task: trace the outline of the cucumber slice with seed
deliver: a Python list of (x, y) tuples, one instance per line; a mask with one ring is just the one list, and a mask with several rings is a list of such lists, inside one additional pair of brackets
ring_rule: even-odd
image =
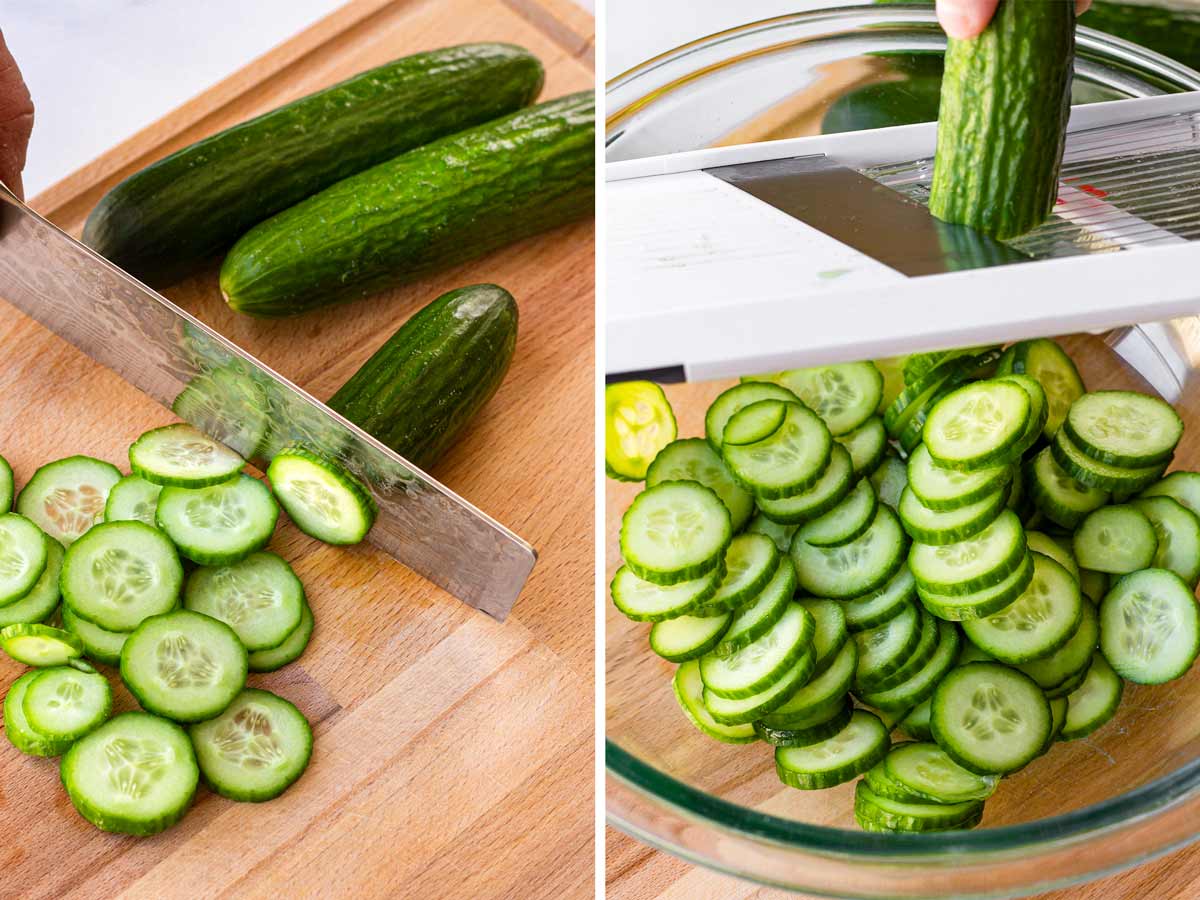
[(110, 463), (85, 456), (73, 456), (40, 466), (22, 490), (16, 504), (16, 510), (66, 547), (103, 518), (108, 493), (122, 477), (120, 471)]
[(268, 650), (280, 646), (299, 624), (306, 601), (303, 586), (287, 562), (271, 552), (258, 552), (235, 564), (214, 568), (200, 567), (189, 575), (184, 594), (184, 607), (224, 622), (233, 629), (248, 651)]
[(774, 728), (762, 720), (754, 722), (755, 732), (763, 741), (776, 747), (806, 747), (826, 740), (842, 731), (849, 723), (854, 711), (853, 703), (845, 696), (835, 699), (819, 719), (803, 726), (785, 729)]
[(1164, 463), (1170, 460), (1183, 433), (1183, 422), (1172, 406), (1159, 398), (1128, 391), (1097, 391), (1080, 396), (1070, 407), (1062, 428), (1076, 446), (1087, 456), (1106, 464), (1134, 468)]
[(999, 783), (999, 778), (993, 775), (979, 775), (960, 766), (937, 744), (930, 742), (905, 743), (892, 748), (883, 761), (884, 769), (889, 778), (903, 787), (918, 801), (935, 803), (952, 804), (985, 800), (994, 793)]
[(861, 782), (856, 786), (855, 803), (855, 816), (861, 827), (868, 830), (921, 833), (970, 828), (977, 824), (982, 817), (983, 803), (978, 801), (969, 801), (957, 804), (948, 804), (898, 800), (882, 796), (872, 791), (867, 783)]
[(310, 608), (307, 604), (303, 607), (301, 622), (282, 644), (269, 650), (258, 651), (248, 654), (248, 666), (250, 671), (262, 673), (274, 671), (300, 658), (308, 644), (314, 629), (314, 618)]
[(896, 456), (888, 455), (870, 477), (871, 484), (879, 501), (894, 510), (898, 508), (900, 498), (907, 483), (907, 469), (905, 463)]
[(787, 410), (786, 404), (779, 400), (762, 400), (746, 406), (733, 415), (726, 424), (721, 445), (746, 445), (764, 441), (776, 433), (784, 421)]
[(762, 513), (770, 519), (785, 524), (799, 524), (822, 516), (837, 506), (851, 490), (854, 484), (852, 467), (849, 454), (841, 445), (835, 444), (832, 448), (830, 461), (818, 482), (807, 490), (788, 498), (777, 500), (759, 498), (757, 504)]
[(1023, 563), (1026, 551), (1024, 531), (1018, 518), (1011, 510), (1006, 510), (982, 532), (963, 541), (941, 546), (914, 543), (909, 558), (909, 565), (920, 587), (932, 593), (958, 596), (973, 593), (1001, 582)]
[(83, 653), (83, 643), (74, 635), (64, 630), (40, 624), (13, 624), (0, 629), (0, 648), (17, 662), (34, 667), (62, 666)]
[(910, 456), (907, 465), (908, 486), (925, 507), (938, 511), (949, 511), (973, 504), (986, 497), (993, 495), (1010, 482), (1013, 476), (1013, 469), (1010, 465), (1002, 464), (980, 469), (972, 472), (963, 472), (940, 467), (935, 463), (926, 446), (922, 444)]
[(900, 517), (906, 531), (913, 540), (932, 545), (944, 545), (958, 542), (974, 536), (989, 526), (1007, 506), (1009, 492), (1007, 484), (1000, 490), (969, 505), (947, 511), (936, 511), (924, 506), (909, 485), (902, 494), (898, 509)]
[(681, 708), (687, 717), (698, 730), (719, 741), (732, 744), (752, 743), (758, 739), (752, 725), (746, 724), (731, 726), (722, 725), (714, 720), (703, 703), (703, 695), (705, 686), (700, 674), (699, 661), (691, 660), (679, 666), (673, 679), (674, 693)]
[(1108, 491), (1085, 485), (1069, 475), (1055, 460), (1052, 450), (1048, 446), (1038, 454), (1029, 468), (1032, 498), (1037, 508), (1050, 520), (1063, 528), (1074, 529), (1087, 514), (1107, 504), (1112, 499)]
[(1200, 473), (1184, 471), (1177, 471), (1171, 473), (1142, 491), (1141, 497), (1146, 498), (1157, 496), (1164, 496), (1171, 497), (1195, 514), (1200, 516)]
[(878, 505), (871, 525), (860, 537), (846, 544), (831, 548), (815, 547), (800, 538), (800, 531), (792, 542), (791, 555), (801, 588), (817, 597), (840, 599), (859, 597), (882, 586), (895, 574), (903, 563), (908, 542), (896, 516), (887, 506)]
[(858, 662), (855, 681), (858, 686), (875, 682), (899, 668), (911, 657), (923, 638), (924, 619), (916, 606), (910, 603), (901, 613), (876, 628), (856, 633), (854, 639), (858, 648)]
[(706, 689), (715, 695), (735, 700), (753, 696), (762, 692), (786, 675), (794, 666), (801, 656), (810, 651), (815, 624), (809, 613), (797, 604), (791, 604), (773, 628), (757, 640), (731, 654), (710, 653), (700, 659), (700, 672)]
[[(756, 534), (743, 534), (736, 537), (730, 542), (722, 563), (725, 574), (712, 597), (705, 601), (698, 614), (711, 615), (732, 611), (754, 599), (777, 574), (781, 556), (768, 537)], [(781, 573), (781, 577), (786, 578), (789, 573)]]
[(1118, 505), (1101, 508), (1089, 514), (1075, 533), (1073, 540), (1074, 555), (1079, 565), (1083, 567), (1112, 574), (1124, 574), (1149, 567), (1154, 560), (1158, 547), (1158, 538), (1147, 516), (1137, 507), (1130, 505)]
[(1194, 594), (1178, 575), (1163, 569), (1145, 569), (1121, 578), (1104, 598), (1100, 606), (1100, 648), (1106, 660), (1122, 678), (1140, 684), (1160, 684), (1182, 676), (1190, 669), (1200, 650), (1200, 619)]
[(694, 611), (713, 597), (726, 575), (726, 568), (722, 565), (710, 572), (695, 579), (667, 586), (654, 584), (639, 577), (626, 566), (622, 566), (616, 573), (609, 588), (615, 606), (628, 618), (634, 621), (646, 621), (657, 622), (685, 615)]
[(77, 616), (68, 606), (64, 606), (61, 613), (64, 627), (82, 643), (84, 653), (94, 661), (113, 666), (119, 665), (120, 653), (129, 634), (128, 632), (112, 632), (104, 629)]
[(777, 382), (790, 390), (808, 407), (818, 414), (827, 424), (831, 433), (835, 435), (847, 434), (860, 426), (874, 414), (880, 403), (883, 390), (883, 376), (873, 362), (865, 361), (785, 371), (776, 376)]
[(1012, 461), (1032, 414), (1032, 407), (1029, 396), (1022, 387), (1008, 382), (993, 380), (973, 383), (959, 388), (942, 399), (930, 413), (923, 433), (925, 443), (934, 462), (941, 467), (970, 471)]
[(1002, 610), (1016, 600), (1031, 582), (1034, 570), (1032, 554), (1027, 552), (1020, 565), (1001, 582), (968, 594), (952, 595), (934, 592), (917, 585), (917, 592), (925, 608), (934, 615), (944, 620), (963, 622), (991, 615)]
[(45, 570), (47, 564), (48, 552), (44, 534), (33, 522), (21, 515), (13, 513), (5, 513), (0, 516), (0, 609), (16, 603), (32, 590)]
[(147, 481), (134, 474), (120, 479), (109, 491), (103, 514), (105, 521), (139, 521), (151, 526), (155, 525), (155, 513), (162, 486)]
[(793, 537), (799, 526), (775, 523), (758, 512), (751, 520), (745, 529), (746, 533), (762, 534), (771, 538), (780, 553), (788, 553)]
[(859, 632), (881, 625), (893, 617), (900, 614), (912, 599), (916, 598), (916, 582), (911, 572), (906, 564), (902, 564), (896, 574), (881, 587), (870, 593), (844, 602), (843, 607), (848, 630), (852, 632)]
[(1070, 741), (1086, 737), (1104, 725), (1115, 715), (1123, 693), (1123, 681), (1113, 670), (1101, 654), (1096, 652), (1083, 682), (1065, 698), (1067, 705), (1065, 718), (1059, 736), (1059, 740)]
[(1064, 429), (1060, 429), (1050, 448), (1055, 461), (1068, 475), (1085, 485), (1120, 494), (1133, 494), (1146, 488), (1159, 480), (1168, 463), (1162, 463), (1136, 468), (1120, 467), (1104, 463), (1087, 456), (1076, 446)]
[(843, 645), (834, 660), (825, 671), (813, 677), (780, 706), (762, 718), (764, 725), (777, 730), (803, 730), (826, 720), (831, 713), (832, 705), (842, 701), (851, 686), (857, 664), (857, 644), (849, 639)]
[[(818, 482), (830, 461), (833, 443), (828, 428), (816, 414), (798, 402), (784, 403), (785, 415), (781, 425), (766, 439), (738, 446), (723, 444), (722, 451), (724, 460), (737, 481), (757, 496), (767, 499), (781, 499), (801, 493)], [(765, 403), (775, 403), (779, 401), (761, 401)]]
[(272, 491), (292, 520), (302, 532), (326, 543), (336, 545), (356, 544), (364, 539), (375, 521), (377, 509), (374, 499), (360, 481), (338, 464), (302, 449), (293, 447), (282, 451), (273, 458), (267, 471)]
[(734, 481), (722, 459), (704, 439), (691, 438), (673, 441), (661, 450), (650, 465), (645, 477), (647, 488), (665, 481), (695, 481), (714, 490), (730, 511), (733, 531), (740, 531), (754, 512), (754, 498)]
[(1072, 403), (1084, 393), (1085, 387), (1073, 362), (1057, 343), (1044, 338), (1019, 342), (1008, 349), (1001, 360), (998, 370), (1002, 373), (1008, 372), (1029, 374), (1038, 380), (1047, 395), (1048, 414), (1044, 430), (1046, 439), (1054, 439)]
[(781, 781), (789, 786), (804, 790), (825, 789), (851, 780), (864, 773), (882, 759), (888, 750), (889, 738), (887, 730), (877, 716), (862, 710), (855, 710), (846, 726), (836, 734), (822, 741), (803, 747), (778, 747), (775, 752), (776, 770)]
[[(1068, 642), (1053, 654), (1042, 659), (1020, 664), (1017, 668), (1032, 678), (1048, 694), (1058, 695), (1061, 688), (1076, 679), (1081, 680), (1089, 665), (1099, 638), (1099, 621), (1097, 611), (1089, 604), (1084, 604), (1082, 617), (1078, 629)], [(1068, 693), (1075, 687), (1072, 683), (1062, 694)]]
[(1154, 529), (1157, 539), (1157, 550), (1150, 566), (1173, 571), (1194, 589), (1200, 580), (1200, 518), (1169, 496), (1151, 496), (1136, 500), (1130, 503), (1145, 515)]
[(29, 682), (22, 699), (22, 708), (25, 721), (32, 730), (52, 741), (75, 741), (101, 725), (109, 715), (112, 703), (112, 693), (107, 679), (95, 672), (85, 672), (69, 666), (43, 669), (37, 677)]
[(61, 544), (44, 534), (42, 540), (46, 546), (47, 562), (42, 574), (29, 592), (17, 600), (0, 608), (0, 627), (21, 623), (35, 623), (45, 621), (59, 605), (60, 595), (59, 584), (64, 552)]
[(858, 428), (846, 434), (835, 436), (835, 441), (844, 446), (850, 455), (854, 480), (868, 476), (881, 464), (887, 449), (887, 433), (880, 416), (872, 416)]
[(655, 623), (650, 630), (649, 641), (652, 650), (659, 656), (672, 662), (680, 663), (699, 658), (716, 648), (729, 627), (732, 616), (730, 612), (710, 617), (701, 617), (686, 615)]
[(132, 473), (158, 485), (197, 488), (220, 483), (234, 478), (244, 468), (245, 460), (231, 449), (208, 437), (191, 425), (180, 423), (151, 430), (142, 435), (130, 446), (129, 457)]
[(733, 616), (722, 638), (718, 648), (721, 653), (730, 654), (753, 642), (770, 630), (785, 613), (796, 589), (796, 577), (791, 561), (785, 557), (777, 557), (774, 574), (754, 599), (742, 605)]
[(721, 450), (725, 426), (738, 411), (756, 402), (771, 399), (794, 403), (798, 398), (790, 391), (778, 385), (765, 382), (746, 382), (728, 389), (718, 396), (710, 406), (705, 417), (705, 436), (709, 444), (717, 451)]
[(782, 704), (802, 685), (809, 679), (813, 670), (813, 655), (811, 649), (802, 655), (782, 677), (761, 691), (748, 697), (733, 699), (718, 696), (706, 688), (703, 695), (703, 702), (715, 721), (724, 725), (736, 725), (755, 722)]
[(627, 565), (639, 577), (658, 584), (669, 585), (698, 578), (719, 566), (732, 539), (732, 527), (728, 510), (714, 491), (695, 482), (664, 482), (646, 490), (637, 496), (623, 516), (620, 537), (621, 551)]
[(660, 386), (650, 381), (632, 381), (605, 385), (606, 428), (605, 437), (605, 466), (608, 476), (625, 481), (642, 481), (646, 476), (648, 467), (660, 451), (675, 439), (677, 432), (676, 420), (670, 404)]
[(242, 474), (226, 482), (201, 488), (166, 487), (161, 491), (156, 511), (156, 524), (175, 544), (183, 555), (200, 565), (211, 566), (228, 566), (243, 560), (267, 544), (274, 532), (279, 510), (269, 489), (257, 479)]
[(877, 500), (874, 489), (868, 479), (861, 479), (839, 503), (823, 515), (804, 524), (799, 530), (800, 539), (815, 547), (836, 547), (849, 543), (863, 535), (875, 519)]
[(35, 731), (28, 723), (23, 710), (23, 699), (29, 684), (43, 673), (35, 670), (25, 673), (10, 686), (3, 705), (3, 715), (5, 734), (14, 747), (24, 754), (42, 757), (53, 757), (61, 755), (70, 747), (73, 741), (69, 739), (54, 739)]
[(1040, 383), (1030, 375), (1010, 373), (997, 376), (994, 380), (1013, 383), (1025, 390), (1030, 399), (1031, 413), (1023, 436), (1018, 440), (1014, 453), (1019, 457), (1032, 447), (1041, 437), (1048, 418), (1048, 408), (1046, 394)]
[(951, 622), (937, 621), (937, 642), (932, 654), (921, 668), (905, 680), (887, 689), (860, 693), (860, 700), (884, 713), (898, 716), (927, 702), (943, 677), (956, 663), (960, 645), (959, 632)]

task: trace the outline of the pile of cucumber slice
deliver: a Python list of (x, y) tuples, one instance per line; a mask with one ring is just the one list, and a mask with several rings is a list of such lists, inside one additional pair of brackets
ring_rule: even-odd
[[(623, 516), (620, 543), (624, 563), (611, 584), (614, 603), (628, 618), (651, 623), (650, 648), (677, 667), (673, 687), (683, 711), (697, 728), (721, 742), (772, 744), (780, 781), (808, 791), (857, 779), (854, 818), (865, 831), (922, 832), (975, 827), (1002, 777), (1017, 772), (1060, 742), (1086, 737), (1114, 717), (1126, 682), (1157, 685), (1187, 673), (1200, 651), (1200, 622), (1194, 592), (1200, 577), (1200, 472), (1164, 475), (1183, 432), (1179, 416), (1162, 399), (1125, 391), (1086, 392), (1078, 371), (1057, 342), (1041, 339), (1013, 345), (909, 356), (885, 397), (884, 378), (872, 362), (833, 365), (748, 379), (719, 395), (706, 413), (704, 437), (667, 442), (647, 467), (646, 486)], [(676, 421), (669, 407), (640, 412), (645, 421)]]
[[(244, 473), (245, 459), (187, 424), (176, 424), (146, 432), (129, 448), (130, 476), (101, 460), (77, 455), (41, 466), (16, 497), (16, 512), (8, 512), (14, 493), (12, 469), (0, 458), (0, 494), (7, 504), (0, 518), (0, 650), (31, 669), (14, 681), (3, 702), (4, 732), (17, 750), (36, 757), (61, 757), (61, 780), (78, 813), (102, 830), (139, 835), (156, 834), (180, 820), (189, 808), (201, 777), (217, 792), (231, 799), (258, 802), (278, 797), (303, 774), (312, 752), (312, 732), (303, 714), (281, 696), (247, 686), (248, 673), (274, 671), (302, 656), (315, 625), (302, 583), (284, 559), (264, 549), (274, 533), (281, 504), (303, 532), (331, 543), (353, 543), (364, 538), (375, 518), (375, 504), (366, 489), (338, 465), (300, 448), (284, 448), (271, 460), (271, 487)], [(115, 667), (123, 684), (144, 710), (111, 717), (115, 684), (92, 664)]]

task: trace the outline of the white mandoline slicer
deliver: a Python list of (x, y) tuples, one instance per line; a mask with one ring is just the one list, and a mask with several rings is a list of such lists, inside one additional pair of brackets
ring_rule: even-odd
[(1056, 214), (1039, 229), (1005, 245), (935, 219), (925, 209), (936, 138), (935, 123), (712, 149), (607, 164), (606, 170), (607, 248), (607, 371), (612, 379), (647, 373), (660, 380), (698, 380), (859, 359), (1160, 321), (1200, 311), (1200, 92), (1077, 107), (1073, 110)]

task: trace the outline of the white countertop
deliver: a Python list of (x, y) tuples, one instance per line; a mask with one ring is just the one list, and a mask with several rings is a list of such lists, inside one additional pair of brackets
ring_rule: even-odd
[[(27, 196), (34, 195), (340, 6), (341, 0), (89, 0), (0, 0), (0, 28), (31, 90), (37, 111), (24, 179)], [(574, 0), (592, 11), (596, 0)]]

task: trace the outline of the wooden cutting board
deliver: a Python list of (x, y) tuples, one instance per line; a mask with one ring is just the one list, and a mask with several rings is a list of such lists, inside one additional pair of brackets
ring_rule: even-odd
[[(164, 291), (170, 298), (314, 394), (326, 398), (416, 309), (451, 287), (488, 280), (506, 286), (520, 303), (521, 331), (510, 376), (473, 428), (435, 471), (443, 481), (538, 547), (541, 558), (509, 621), (501, 625), (467, 607), (367, 545), (343, 550), (319, 545), (285, 523), (271, 543), (304, 581), (318, 623), (312, 642), (299, 663), (250, 681), (292, 699), (315, 725), (315, 750), (307, 773), (284, 797), (264, 805), (237, 804), (202, 789), (182, 824), (155, 838), (104, 835), (76, 815), (59, 784), (56, 762), (26, 758), (0, 739), (0, 898), (110, 897), (590, 897), (593, 880), (593, 421), (593, 227), (590, 222), (562, 228), (386, 295), (280, 323), (238, 318), (221, 303), (213, 269)], [(357, 0), (258, 60), (34, 199), (35, 208), (75, 235), (102, 192), (133, 171), (205, 135), (399, 56), (467, 41), (506, 41), (526, 46), (546, 64), (545, 99), (592, 87), (593, 20), (564, 0)], [(126, 447), (140, 432), (172, 420), (167, 411), (7, 305), (0, 304), (0, 337), (6, 350), (1, 367), (0, 446), (22, 485), (38, 464), (75, 452), (127, 465)], [(22, 668), (0, 659), (0, 683), (5, 689)], [(122, 689), (118, 708), (133, 706)]]

